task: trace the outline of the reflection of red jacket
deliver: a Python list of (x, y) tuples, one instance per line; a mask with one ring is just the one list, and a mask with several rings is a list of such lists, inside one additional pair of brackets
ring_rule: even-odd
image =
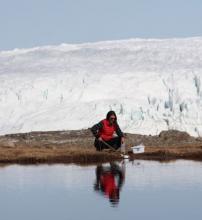
[(111, 175), (113, 174), (106, 172), (108, 173), (104, 173), (106, 174), (101, 175), (100, 180), (101, 185), (102, 185), (106, 196), (111, 197), (109, 196), (113, 194), (112, 193), (117, 189), (117, 187), (115, 183), (115, 179), (114, 175)]
[(109, 121), (106, 119), (102, 120), (102, 122), (103, 126), (99, 133), (99, 135), (103, 140), (107, 141), (113, 138), (114, 131), (115, 133), (117, 129), (117, 128), (116, 124), (112, 125), (110, 125)]

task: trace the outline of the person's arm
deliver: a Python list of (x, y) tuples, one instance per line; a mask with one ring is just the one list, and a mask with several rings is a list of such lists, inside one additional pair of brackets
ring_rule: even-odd
[(116, 132), (119, 137), (121, 137), (121, 143), (124, 143), (125, 142), (124, 137), (124, 135), (119, 126), (117, 122), (116, 125)]
[(124, 137), (124, 135), (119, 126), (117, 122), (116, 125), (116, 132), (119, 137)]
[(102, 122), (100, 122), (96, 124), (91, 128), (91, 131), (94, 136), (94, 137), (99, 138), (99, 132), (103, 127), (103, 126)]

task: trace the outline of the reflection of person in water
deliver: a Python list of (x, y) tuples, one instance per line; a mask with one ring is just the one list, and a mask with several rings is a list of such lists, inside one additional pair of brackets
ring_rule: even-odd
[(121, 167), (117, 164), (115, 163), (111, 163), (110, 166), (105, 166), (101, 165), (97, 166), (96, 171), (96, 181), (94, 187), (95, 191), (99, 191), (107, 197), (108, 197), (110, 202), (114, 205), (118, 204), (119, 200), (119, 195), (120, 189), (121, 189), (124, 182), (125, 176), (125, 164), (123, 163)]

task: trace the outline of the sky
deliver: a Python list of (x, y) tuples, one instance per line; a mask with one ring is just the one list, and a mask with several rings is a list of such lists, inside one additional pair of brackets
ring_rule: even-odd
[(174, 38), (202, 36), (202, 0), (0, 0), (0, 50), (10, 50), (16, 48), (27, 48), (45, 45), (55, 45), (63, 43), (79, 43), (135, 38)]

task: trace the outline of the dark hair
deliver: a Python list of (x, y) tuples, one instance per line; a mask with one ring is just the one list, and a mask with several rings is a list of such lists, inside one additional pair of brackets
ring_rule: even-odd
[(116, 119), (114, 120), (117, 121), (117, 117), (115, 112), (113, 111), (109, 111), (106, 116), (106, 119), (109, 120), (112, 115), (114, 115)]
[(112, 191), (114, 192), (111, 192), (109, 196), (109, 200), (112, 206), (112, 207), (116, 207), (118, 205), (120, 197), (119, 196), (119, 188), (117, 188)]

